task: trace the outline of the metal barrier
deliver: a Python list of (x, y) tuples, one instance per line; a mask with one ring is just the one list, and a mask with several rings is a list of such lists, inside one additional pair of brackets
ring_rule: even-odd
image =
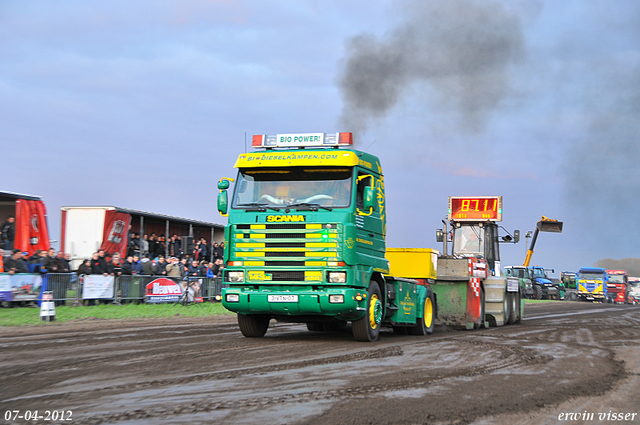
[[(159, 278), (169, 279), (184, 287), (184, 282), (190, 282), (197, 281), (199, 285), (199, 290), (195, 297), (200, 297), (205, 301), (216, 301), (216, 296), (221, 295), (223, 285), (221, 278), (194, 277), (175, 277), (140, 275), (124, 275), (114, 278), (113, 298), (100, 300), (106, 302), (126, 303), (131, 302), (141, 303), (145, 301), (147, 285)], [(87, 301), (83, 297), (83, 285), (84, 275), (78, 276), (74, 273), (63, 273), (55, 274), (47, 274), (47, 290), (52, 292), (55, 306), (68, 305), (83, 305)], [(91, 300), (92, 305), (96, 300)]]
[(77, 284), (77, 276), (73, 273), (50, 273), (46, 275), (47, 277), (47, 290), (52, 292), (53, 296), (53, 301), (57, 307), (63, 305), (67, 302), (73, 302), (76, 298), (79, 287)]

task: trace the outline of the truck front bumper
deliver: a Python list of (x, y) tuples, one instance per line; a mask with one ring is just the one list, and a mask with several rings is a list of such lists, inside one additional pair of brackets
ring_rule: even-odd
[(362, 289), (348, 288), (326, 288), (315, 290), (310, 289), (293, 291), (289, 290), (237, 288), (231, 287), (222, 289), (222, 302), (225, 308), (237, 313), (270, 315), (274, 317), (279, 316), (295, 316), (318, 315), (335, 317), (345, 320), (354, 320), (362, 317), (366, 310), (367, 301), (366, 297), (367, 291)]

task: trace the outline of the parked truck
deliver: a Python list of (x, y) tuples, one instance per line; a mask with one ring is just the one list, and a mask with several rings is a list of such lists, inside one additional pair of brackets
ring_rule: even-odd
[(604, 302), (606, 300), (608, 291), (607, 284), (609, 278), (605, 268), (590, 267), (588, 268), (581, 268), (578, 273), (577, 279), (578, 295), (582, 301)]
[[(38, 196), (20, 194), (11, 192), (0, 192), (0, 227), (12, 216), (14, 220), (12, 233), (13, 241), (11, 249), (18, 249), (24, 252), (25, 251), (32, 255), (38, 250), (49, 250), (50, 243), (46, 208), (42, 198)], [(11, 254), (11, 252), (5, 252), (5, 256)], [(6, 236), (9, 236), (4, 234), (0, 241)], [(1, 242), (0, 248), (4, 248)]]
[[(517, 278), (501, 276), (499, 246), (501, 242), (518, 243), (520, 231), (500, 237), (498, 224), (502, 219), (502, 196), (466, 197), (454, 196), (449, 198), (448, 222), (443, 220), (444, 228), (436, 232), (436, 240), (443, 243), (443, 251), (437, 262), (437, 279), (431, 284), (438, 301), (438, 320), (444, 324), (470, 329), (488, 325), (501, 326), (507, 323), (517, 323), (521, 321), (524, 307), (523, 287)], [(447, 246), (449, 240), (453, 243), (450, 254)]]
[[(222, 304), (236, 314), (240, 330), (245, 337), (264, 337), (271, 320), (304, 323), (310, 331), (345, 328), (350, 321), (354, 338), (361, 341), (377, 341), (381, 326), (388, 326), (397, 331), (423, 335), (432, 332), (436, 311), (436, 297), (428, 281), (421, 282), (402, 275), (392, 276), (386, 253), (386, 213), (384, 177), (379, 159), (373, 155), (352, 149), (352, 133), (309, 133), (299, 134), (258, 135), (253, 137), (252, 146), (263, 151), (241, 154), (234, 165), (238, 171), (236, 179), (224, 178), (219, 181), (218, 211), (229, 219), (225, 231), (225, 260), (227, 265), (223, 273)], [(391, 264), (401, 274), (412, 262), (401, 253)], [(429, 260), (419, 272), (435, 280), (435, 262)], [(230, 182), (235, 183), (229, 200)]]
[(606, 300), (610, 303), (626, 304), (629, 303), (628, 296), (629, 288), (628, 275), (625, 270), (605, 270), (608, 276), (607, 289), (607, 295)]
[(640, 278), (636, 277), (629, 277), (629, 292), (628, 299), (630, 304), (637, 305), (640, 301)]

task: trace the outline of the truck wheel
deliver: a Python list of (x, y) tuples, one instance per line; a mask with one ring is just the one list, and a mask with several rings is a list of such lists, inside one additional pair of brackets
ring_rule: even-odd
[(428, 290), (427, 295), (424, 302), (423, 313), (423, 318), (417, 318), (416, 326), (409, 328), (410, 334), (415, 335), (423, 335), (432, 334), (434, 329), (434, 324), (435, 312), (434, 308), (435, 304), (433, 293), (431, 290)]
[(246, 337), (254, 337), (259, 338), (264, 336), (268, 328), (270, 319), (268, 316), (256, 315), (246, 315), (238, 313), (237, 315), (238, 321), (239, 326), (242, 334)]
[(543, 291), (541, 287), (542, 286), (536, 285), (535, 288), (535, 299), (540, 300), (544, 299), (543, 298)]
[(309, 331), (314, 332), (320, 332), (324, 331), (324, 328), (322, 323), (312, 322), (308, 323), (306, 323), (306, 326)]
[(383, 305), (382, 307), (381, 293), (378, 284), (373, 281), (370, 284), (367, 294), (367, 304), (365, 316), (353, 322), (352, 328), (354, 337), (357, 341), (372, 342), (377, 340), (379, 336), (380, 326), (382, 319)]

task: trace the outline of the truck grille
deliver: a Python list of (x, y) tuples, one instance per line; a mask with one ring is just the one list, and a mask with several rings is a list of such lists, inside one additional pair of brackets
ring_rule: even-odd
[[(244, 265), (249, 272), (249, 280), (254, 282), (259, 280), (289, 282), (297, 281), (302, 282), (318, 281), (322, 280), (321, 267), (326, 267), (328, 262), (342, 261), (342, 224), (296, 223), (279, 223), (277, 224), (245, 224), (237, 225), (231, 229), (231, 260), (243, 261)], [(282, 270), (286, 267), (304, 267), (304, 270)]]

